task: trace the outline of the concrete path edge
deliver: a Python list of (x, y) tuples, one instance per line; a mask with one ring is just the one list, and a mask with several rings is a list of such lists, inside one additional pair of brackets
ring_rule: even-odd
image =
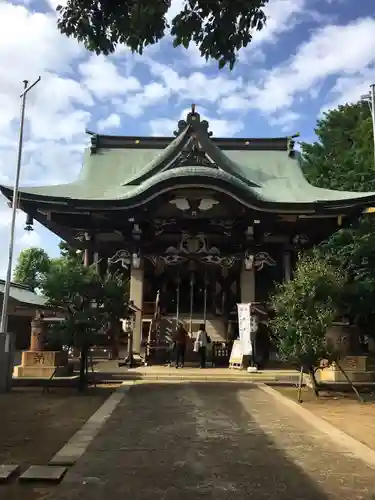
[(119, 404), (123, 399), (134, 383), (128, 381), (122, 383), (107, 399), (76, 433), (72, 437), (53, 457), (50, 461), (49, 465), (58, 466), (69, 466), (74, 465), (79, 458), (83, 455), (90, 444)]
[(276, 390), (262, 383), (255, 383), (256, 386), (273, 397), (275, 399), (289, 408), (315, 429), (325, 434), (337, 445), (342, 448), (343, 448), (356, 458), (364, 462), (371, 467), (375, 469), (375, 450), (372, 449), (334, 426), (305, 408), (300, 404), (283, 395)]

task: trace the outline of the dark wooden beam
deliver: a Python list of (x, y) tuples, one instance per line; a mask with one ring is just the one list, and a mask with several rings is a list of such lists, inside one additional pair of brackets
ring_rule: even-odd
[(53, 221), (49, 219), (49, 217), (42, 213), (37, 210), (34, 204), (28, 204), (21, 201), (20, 207), (25, 213), (29, 214), (38, 222), (64, 241), (68, 242), (72, 246), (78, 248), (82, 248), (81, 244), (75, 238), (76, 232), (68, 227), (58, 224)]
[[(102, 148), (119, 149), (165, 149), (177, 137), (156, 137), (134, 136), (116, 136), (96, 134), (91, 132), (91, 151), (95, 154), (97, 150)], [(288, 137), (266, 138), (216, 138), (214, 137), (210, 139), (217, 147), (223, 150), (254, 150), (287, 151), (288, 147)]]

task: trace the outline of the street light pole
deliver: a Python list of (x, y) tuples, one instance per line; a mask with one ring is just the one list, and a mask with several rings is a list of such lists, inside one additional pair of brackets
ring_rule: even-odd
[(374, 154), (374, 162), (375, 160), (375, 84), (372, 84), (370, 87), (370, 92), (371, 110), (372, 120), (373, 134)]
[(12, 212), (10, 232), (10, 238), (8, 252), (8, 264), (3, 296), (3, 300), (0, 324), (0, 335), (5, 335), (5, 353), (9, 353), (10, 349), (10, 338), (8, 330), (7, 332), (8, 320), (8, 306), (10, 290), (14, 247), (16, 216), (18, 205), (18, 198), (20, 174), (21, 168), (23, 144), (23, 138), (25, 114), (26, 97), (28, 92), (41, 80), (40, 76), (34, 83), (28, 86), (28, 81), (24, 79), (24, 89), (21, 95), (21, 115), (19, 135), (18, 150), (16, 173), (13, 192), (12, 203)]
[(372, 120), (373, 143), (374, 149), (374, 165), (375, 163), (375, 84), (371, 84), (373, 85), (370, 85), (370, 91), (368, 94), (361, 96), (361, 100), (367, 102), (369, 106), (371, 114)]

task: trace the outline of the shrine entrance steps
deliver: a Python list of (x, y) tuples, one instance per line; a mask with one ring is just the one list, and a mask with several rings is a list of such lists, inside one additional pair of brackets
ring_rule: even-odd
[(99, 380), (108, 376), (108, 379), (125, 380), (166, 381), (180, 380), (191, 381), (234, 382), (262, 382), (271, 384), (276, 383), (290, 385), (294, 385), (298, 383), (299, 377), (299, 371), (290, 369), (267, 369), (259, 371), (255, 373), (249, 373), (245, 370), (225, 368), (213, 368), (209, 367), (202, 369), (190, 363), (183, 368), (176, 369), (173, 363), (170, 367), (157, 365), (144, 367), (144, 366), (130, 369), (126, 367), (119, 367), (116, 361), (104, 361), (96, 364), (95, 369), (96, 376)]

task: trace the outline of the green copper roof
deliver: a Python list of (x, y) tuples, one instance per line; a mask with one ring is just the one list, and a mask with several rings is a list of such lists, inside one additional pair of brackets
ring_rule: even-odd
[[(87, 149), (84, 156), (84, 165), (78, 179), (72, 183), (53, 186), (30, 187), (21, 190), (21, 198), (50, 201), (69, 200), (75, 203), (92, 202), (122, 202), (126, 205), (132, 205), (144, 202), (150, 196), (154, 196), (158, 189), (187, 185), (220, 185), (220, 189), (236, 192), (244, 202), (290, 206), (297, 204), (308, 205), (321, 203), (330, 205), (351, 206), (355, 204), (369, 204), (375, 202), (375, 193), (364, 193), (337, 191), (317, 188), (308, 183), (304, 177), (300, 165), (300, 157), (297, 152), (289, 153), (287, 146), (287, 138), (284, 139), (285, 147), (280, 146), (282, 139), (277, 139), (277, 148), (266, 150), (268, 140), (257, 140), (260, 147), (252, 145), (252, 140), (243, 140), (241, 148), (234, 149), (233, 145), (220, 149), (215, 141), (211, 139), (208, 130), (208, 123), (200, 120), (198, 113), (189, 113), (187, 120), (179, 122), (179, 134), (163, 149), (154, 146), (151, 138), (147, 144), (140, 140), (129, 141), (124, 148), (112, 140), (114, 147), (107, 147), (111, 144), (101, 142), (101, 136), (95, 139), (95, 148)], [(12, 197), (9, 188), (1, 187), (2, 191), (8, 197)]]
[[(44, 307), (47, 301), (45, 297), (36, 294), (27, 286), (14, 283), (11, 283), (10, 290), (10, 297), (21, 304), (31, 306), (40, 307)], [(4, 280), (0, 280), (0, 294), (4, 293), (5, 284)]]

